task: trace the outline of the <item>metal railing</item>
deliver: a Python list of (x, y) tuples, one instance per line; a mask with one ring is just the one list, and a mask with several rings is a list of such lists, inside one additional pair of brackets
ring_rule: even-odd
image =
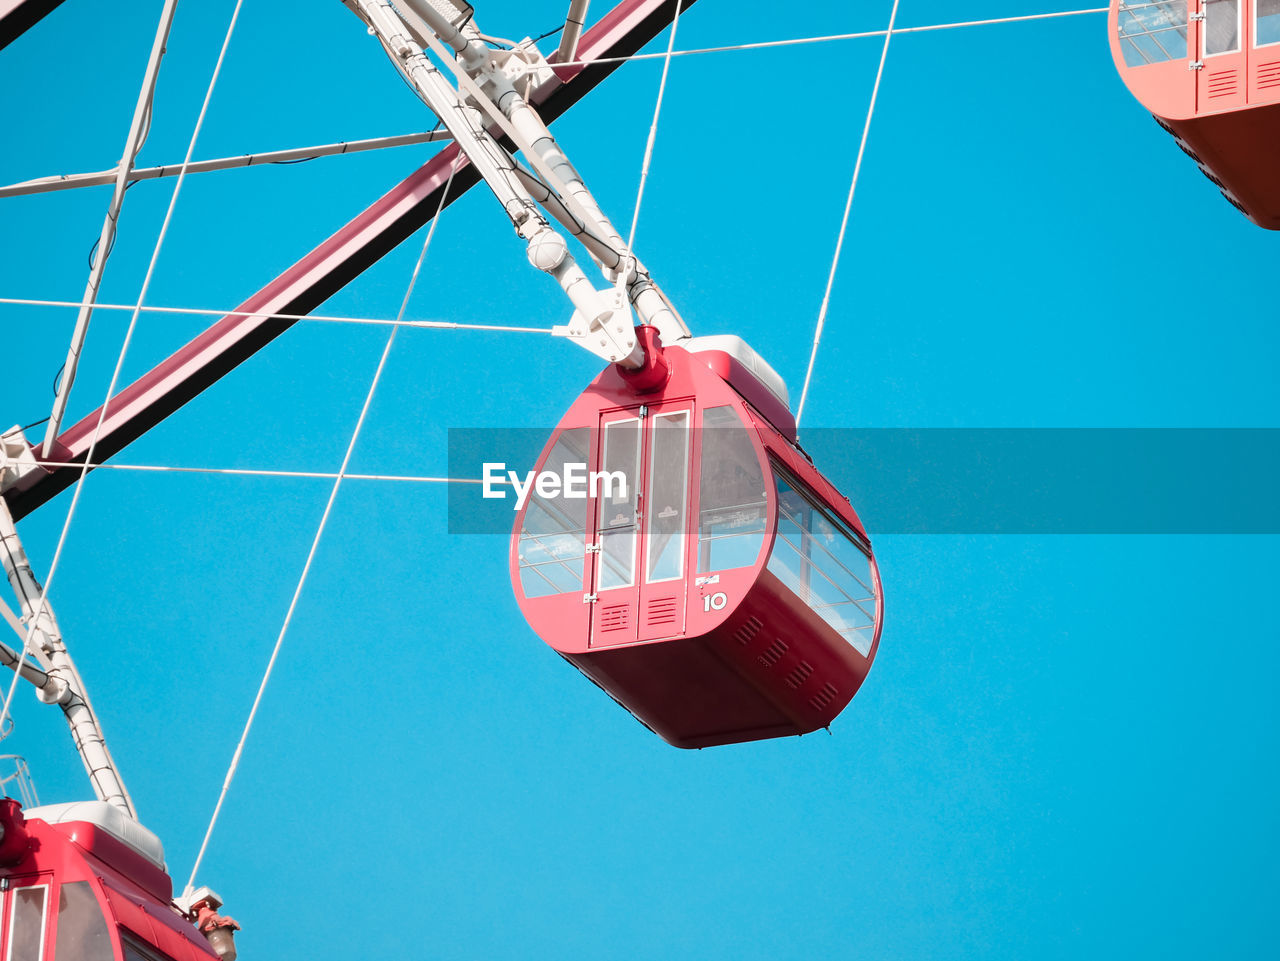
[[(1120, 3), (1117, 24), (1127, 65), (1135, 66), (1186, 58), (1188, 48), (1187, 31), (1188, 25), (1186, 0), (1153, 0), (1143, 3)], [(1144, 39), (1154, 46), (1154, 51), (1138, 43), (1138, 39)], [(1129, 56), (1135, 52), (1142, 62), (1137, 64)], [(1167, 35), (1173, 32), (1180, 44)], [(1162, 43), (1161, 34), (1166, 34)]]
[(39, 805), (39, 799), (25, 759), (18, 755), (0, 755), (0, 793), (7, 797), (14, 797), (14, 790), (24, 809), (29, 809)]

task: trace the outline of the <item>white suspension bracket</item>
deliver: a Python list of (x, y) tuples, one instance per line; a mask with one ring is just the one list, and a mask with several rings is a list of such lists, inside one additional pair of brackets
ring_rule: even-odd
[(16, 670), (36, 687), (39, 699), (46, 704), (57, 704), (64, 713), (73, 741), (88, 774), (96, 796), (136, 821), (136, 811), (108, 749), (100, 723), (89, 700), (85, 686), (64, 643), (59, 625), (42, 587), (33, 572), (6, 502), (0, 497), (0, 562), (19, 602), (22, 624), (29, 640), (24, 646), (40, 667), (27, 662), (21, 651), (0, 650), (0, 664)]
[(535, 91), (545, 84), (556, 80), (556, 76), (550, 65), (531, 38), (526, 37), (516, 46), (508, 50), (488, 49), (488, 55), (493, 67), (504, 75), (522, 99), (527, 102)]
[(598, 295), (602, 306), (594, 315), (575, 309), (568, 325), (557, 325), (552, 328), (553, 336), (566, 337), (604, 360), (633, 369), (643, 367), (644, 351), (636, 336), (630, 308), (625, 294), (615, 289)]
[[(547, 211), (583, 242), (611, 284), (618, 283), (617, 268), (627, 264), (626, 298), (636, 310), (641, 323), (656, 327), (668, 344), (690, 336), (688, 328), (611, 223), (539, 115), (528, 103), (529, 93), (555, 76), (532, 40), (526, 39), (512, 51), (493, 51), (485, 45), (473, 20), (449, 17), (440, 11), (451, 0), (400, 0), (411, 13), (406, 19), (409, 29), (451, 70), (468, 104), (479, 109), (521, 150), (540, 176), (543, 190), (537, 190), (538, 178), (511, 162), (525, 190), (531, 191)], [(579, 341), (598, 354), (599, 338)]]
[(544, 227), (529, 238), (528, 255), (532, 265), (556, 278), (575, 308), (569, 324), (552, 326), (553, 336), (567, 337), (607, 361), (632, 368), (643, 366), (644, 353), (636, 338), (633, 315), (626, 296), (611, 288), (604, 291), (597, 291), (570, 255), (564, 237), (548, 227)]
[(643, 352), (636, 341), (630, 307), (624, 302), (620, 307), (611, 291), (597, 291), (573, 259), (563, 238), (552, 229), (516, 173), (514, 163), (487, 129), (482, 112), (473, 99), (464, 98), (427, 56), (419, 41), (426, 41), (444, 62), (455, 66), (453, 55), (442, 46), (436, 32), (460, 46), (472, 60), (488, 60), (488, 47), (472, 48), (457, 24), (466, 24), (470, 8), (452, 6), (447, 0), (402, 0), (402, 11), (386, 0), (342, 0), (368, 25), (402, 74), (438, 116), (504, 208), (518, 234), (526, 241), (529, 263), (555, 278), (575, 308), (569, 328), (589, 330), (593, 353), (634, 368), (643, 364)]
[(0, 494), (12, 489), (25, 490), (49, 472), (38, 464), (33, 447), (28, 441), (22, 429), (16, 425), (0, 436)]

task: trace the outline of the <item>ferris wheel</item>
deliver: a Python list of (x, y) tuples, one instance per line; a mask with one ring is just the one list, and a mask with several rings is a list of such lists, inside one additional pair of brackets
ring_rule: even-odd
[[(865, 113), (857, 120), (847, 188), (814, 322), (798, 340), (807, 359), (798, 399), (762, 354), (718, 323), (709, 337), (641, 257), (645, 235), (637, 234), (673, 61), (696, 51), (677, 49), (680, 26), (693, 1), (625, 0), (602, 15), (575, 0), (553, 36), (514, 41), (482, 32), (488, 12), (448, 0), (343, 0), (366, 33), (440, 122), (426, 132), (199, 161), (196, 145), (242, 8), (236, 2), (182, 162), (154, 167), (135, 163), (149, 135), (177, 0), (164, 4), (120, 164), (108, 172), (41, 177), (0, 189), (0, 198), (110, 186), (111, 196), (80, 301), (6, 298), (10, 307), (74, 309), (77, 320), (49, 419), (4, 434), (5, 560), (20, 610), (4, 612), (22, 642), (0, 654), (66, 715), (98, 797), (94, 802), (36, 806), (5, 802), (0, 858), (7, 877), (4, 936), (12, 958), (63, 957), (86, 943), (104, 959), (234, 957), (234, 921), (218, 913), (222, 900), (196, 877), (343, 485), (347, 480), (470, 483), (477, 495), (515, 502), (507, 566), (517, 605), (535, 633), (639, 721), (673, 745), (695, 748), (796, 735), (828, 727), (862, 686), (878, 650), (884, 615), (881, 576), (865, 526), (846, 497), (802, 446), (800, 433), (893, 40), (899, 35), (1101, 15), (1101, 8), (902, 27), (894, 0), (886, 26), (779, 42), (721, 44), (714, 53), (869, 38), (880, 44)], [(332, 484), (185, 890), (175, 899), (159, 838), (141, 825), (47, 597), (87, 478), (226, 376), (308, 319), (390, 329), (337, 472), (308, 472)], [(167, 310), (146, 301), (183, 184), (199, 173), (444, 142), (428, 161), (231, 311), (210, 311), (221, 318), (139, 376), (124, 376), (130, 340), (140, 319)], [(399, 329), (467, 330), (486, 336), (543, 333), (584, 348), (605, 366), (548, 436), (532, 470), (446, 478), (357, 472), (352, 461)], [(1277, 225), (1272, 167), (1277, 138), (1266, 49), (1279, 13), (1263, 1), (1230, 4), (1234, 40), (1223, 33), (1227, 7), (1191, 2), (1111, 5), (1112, 48), (1125, 80), (1234, 205), (1262, 227)], [(524, 245), (527, 261), (564, 295), (566, 322), (544, 330), (522, 323), (414, 320), (407, 309), (442, 212), (481, 182)], [(647, 59), (661, 71), (651, 103), (629, 230), (616, 227), (587, 185), (609, 177), (574, 165), (548, 125), (626, 63)], [(133, 184), (170, 178), (176, 182), (143, 275), (103, 404), (69, 425), (65, 421), (91, 319), (117, 308), (99, 296)], [(317, 314), (332, 296), (425, 226), (426, 235), (395, 319)], [(70, 490), (69, 508), (47, 573), (37, 578), (14, 523)], [(0, 39), (9, 45), (58, 5), (27, 0), (0, 11)], [(1227, 97), (1222, 77), (1197, 58), (1236, 56), (1240, 88)], [(1172, 78), (1176, 66), (1188, 107), (1168, 107), (1152, 66)], [(761, 247), (780, 244), (744, 206), (740, 228), (756, 230)], [(223, 473), (267, 477), (308, 471), (226, 468)], [(452, 291), (467, 318), (474, 291)], [(490, 271), (513, 255), (483, 253)], [(520, 362), (484, 353), (476, 365)], [(763, 289), (778, 281), (757, 276), (740, 282)], [(666, 48), (639, 53), (655, 39)]]

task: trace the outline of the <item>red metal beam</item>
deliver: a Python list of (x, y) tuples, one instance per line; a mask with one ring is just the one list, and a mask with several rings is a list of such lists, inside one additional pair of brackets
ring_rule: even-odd
[(0, 49), (4, 48), (32, 27), (63, 2), (63, 0), (0, 0)]
[[(437, 211), (457, 150), (452, 144), (236, 309), (263, 314), (263, 318), (224, 317), (148, 373), (109, 399), (94, 449), (95, 463), (109, 458), (298, 322), (276, 318), (276, 314), (308, 314), (427, 222)], [(633, 54), (671, 22), (677, 0), (623, 0), (583, 36), (576, 56), (584, 61), (623, 57)], [(45, 473), (21, 491), (11, 490), (5, 494), (14, 517), (21, 518), (75, 482), (88, 455), (103, 410), (99, 407), (60, 435)], [(553, 121), (621, 65), (616, 62), (556, 67), (558, 81), (541, 87), (531, 98), (545, 120)], [(465, 159), (455, 175), (446, 206), (480, 179)], [(685, 9), (695, 0), (684, 0)]]

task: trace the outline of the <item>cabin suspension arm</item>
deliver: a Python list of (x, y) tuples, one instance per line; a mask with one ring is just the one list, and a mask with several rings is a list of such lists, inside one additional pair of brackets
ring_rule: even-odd
[[(555, 76), (530, 39), (510, 51), (493, 51), (483, 41), (478, 27), (470, 17), (459, 28), (440, 11), (450, 0), (403, 0), (408, 24), (454, 74), (460, 87), (528, 158), (542, 178), (542, 185), (551, 202), (544, 200), (530, 182), (538, 180), (521, 168), (516, 172), (545, 208), (586, 245), (609, 281), (624, 288), (643, 323), (657, 328), (667, 343), (690, 336), (690, 331), (591, 194), (584, 181), (528, 99), (528, 92)], [(441, 40), (452, 49), (444, 50)]]
[(32, 569), (6, 502), (0, 497), (0, 562), (19, 601), (22, 627), (32, 637), (28, 649), (37, 665), (30, 664), (20, 653), (0, 644), (0, 663), (15, 670), (36, 687), (38, 697), (45, 703), (58, 705), (65, 715), (69, 729), (98, 799), (110, 803), (132, 819), (137, 820), (136, 810), (107, 747), (100, 723), (89, 701), (84, 684), (66, 647), (56, 618)]
[(643, 351), (636, 341), (631, 313), (625, 297), (613, 290), (597, 291), (570, 254), (564, 237), (552, 229), (515, 173), (515, 164), (487, 130), (480, 110), (457, 92), (426, 54), (394, 6), (385, 0), (343, 0), (369, 27), (400, 72), (443, 123), (499, 201), (520, 238), (524, 239), (530, 264), (555, 278), (575, 308), (574, 320), (591, 332), (586, 346), (604, 359), (637, 368), (643, 361)]
[[(397, 8), (382, 0), (421, 51), (429, 50), (455, 77), (457, 89), (445, 82), (450, 95), (472, 112), (477, 127), (506, 161), (503, 168), (527, 201), (536, 201), (586, 247), (609, 283), (636, 310), (641, 323), (657, 328), (667, 343), (690, 336), (687, 326), (598, 204), (581, 177), (528, 99), (532, 91), (556, 78), (532, 41), (527, 40), (512, 50), (490, 50), (468, 10), (455, 7), (450, 0), (398, 0)], [(599, 325), (579, 309), (568, 324), (554, 330), (607, 359), (615, 359), (601, 349)], [(524, 155), (537, 173), (524, 169), (494, 140), (490, 131), (502, 132)], [(366, 6), (370, 0), (343, 0), (354, 9)], [(392, 48), (384, 40), (384, 47), (401, 68)], [(435, 100), (426, 101), (436, 111)], [(469, 146), (459, 144), (470, 155)]]

